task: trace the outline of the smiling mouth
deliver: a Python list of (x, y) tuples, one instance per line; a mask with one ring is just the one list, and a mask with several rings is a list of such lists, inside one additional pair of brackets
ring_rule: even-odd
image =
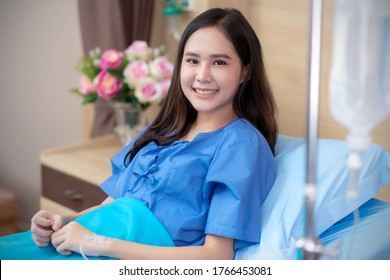
[(193, 90), (197, 93), (201, 95), (210, 95), (215, 93), (219, 91), (216, 89), (207, 89), (193, 88)]

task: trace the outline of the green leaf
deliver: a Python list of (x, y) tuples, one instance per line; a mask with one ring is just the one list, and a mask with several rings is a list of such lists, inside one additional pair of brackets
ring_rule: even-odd
[(118, 78), (122, 80), (124, 79), (123, 71), (119, 69), (115, 69), (107, 68), (108, 73), (109, 73), (113, 76)]
[(134, 107), (140, 106), (137, 104), (140, 104), (137, 97), (133, 94), (132, 93), (130, 97), (129, 96), (129, 101), (132, 105)]
[(74, 94), (81, 95), (82, 95), (77, 88), (73, 88), (69, 90), (71, 91), (70, 92)]
[(140, 103), (141, 109), (142, 110), (144, 111), (152, 104), (148, 102), (148, 103), (143, 104), (145, 103)]
[(84, 74), (92, 80), (97, 76), (100, 71), (100, 69), (94, 64), (93, 59), (86, 57), (82, 57), (76, 66), (76, 69)]
[(115, 99), (116, 100), (120, 102), (128, 102), (129, 100), (129, 89), (126, 84), (125, 85), (124, 83), (122, 88)]
[(84, 99), (83, 101), (83, 105), (84, 105), (96, 102), (99, 98), (97, 94), (95, 93), (87, 95), (83, 95)]

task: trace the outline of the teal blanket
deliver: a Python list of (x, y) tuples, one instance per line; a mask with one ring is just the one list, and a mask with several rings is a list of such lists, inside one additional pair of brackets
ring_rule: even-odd
[[(157, 246), (175, 246), (169, 234), (160, 222), (144, 204), (136, 200), (128, 198), (120, 198), (115, 200), (111, 203), (80, 217), (74, 220), (84, 226), (96, 234), (119, 239)], [(0, 237), (0, 260), (78, 260), (85, 259), (79, 254), (74, 252), (68, 256), (64, 256), (58, 253), (52, 245), (42, 248), (36, 246), (31, 237), (31, 231), (27, 231), (2, 237)], [(88, 257), (88, 259), (113, 259), (106, 257)]]

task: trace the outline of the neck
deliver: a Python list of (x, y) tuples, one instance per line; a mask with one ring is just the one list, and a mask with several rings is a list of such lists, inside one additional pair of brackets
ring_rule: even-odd
[(206, 114), (198, 114), (197, 118), (195, 122), (192, 126), (189, 132), (183, 139), (187, 140), (191, 141), (197, 134), (201, 133), (205, 133), (214, 131), (226, 125), (235, 119), (238, 116), (234, 113), (233, 113), (228, 116), (219, 117), (214, 115), (210, 116)]

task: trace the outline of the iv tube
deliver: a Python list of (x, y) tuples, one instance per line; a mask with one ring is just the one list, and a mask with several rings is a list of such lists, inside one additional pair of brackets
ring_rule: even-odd
[(335, 0), (334, 10), (333, 45), (333, 55), (330, 82), (330, 108), (334, 118), (348, 129), (348, 141), (350, 149), (350, 155), (347, 161), (350, 177), (350, 184), (348, 193), (351, 198), (355, 198), (358, 193), (359, 178), (362, 165), (361, 156), (368, 148), (371, 142), (370, 135), (371, 131), (388, 113), (390, 109), (390, 1), (386, 0)]

